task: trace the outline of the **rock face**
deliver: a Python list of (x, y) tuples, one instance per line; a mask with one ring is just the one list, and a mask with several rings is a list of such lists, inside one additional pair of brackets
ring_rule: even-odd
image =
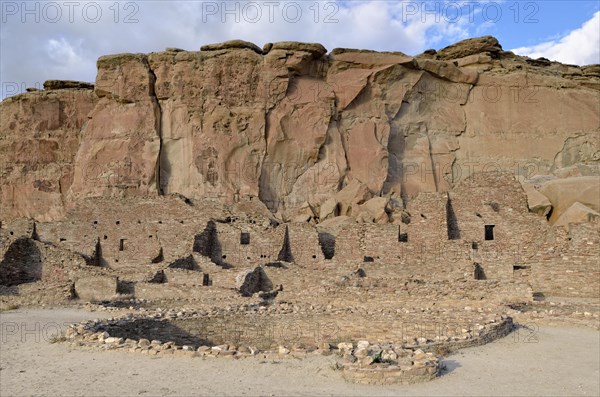
[(161, 148), (160, 131), (161, 114), (154, 92), (154, 76), (149, 67), (146, 55), (140, 54), (122, 54), (102, 57), (97, 61), (98, 69), (95, 92), (100, 99), (89, 116), (90, 120), (81, 131), (81, 140), (75, 163), (74, 182), (69, 194), (75, 199), (87, 197), (119, 197), (133, 195), (158, 194), (157, 177), (157, 160)]
[(528, 184), (524, 184), (523, 187), (525, 192), (527, 196), (528, 207), (530, 211), (539, 215), (543, 216), (547, 216), (550, 212), (552, 208), (552, 204), (548, 198), (537, 190), (532, 186)]
[(578, 202), (575, 202), (560, 216), (554, 224), (556, 226), (565, 226), (572, 223), (580, 223), (591, 222), (596, 221), (600, 219), (600, 213), (591, 209), (588, 207)]
[(44, 83), (44, 90), (70, 89), (93, 89), (95, 85), (88, 83), (75, 81), (65, 80), (49, 80)]
[(574, 204), (578, 203), (593, 211), (600, 212), (600, 178), (592, 176), (593, 177), (578, 177), (563, 179), (558, 179), (545, 183), (540, 192), (546, 196), (552, 204), (553, 210), (549, 220), (552, 224), (558, 221)]
[(43, 222), (65, 217), (67, 196), (75, 175), (75, 159), (81, 146), (80, 133), (88, 121), (88, 115), (98, 102), (98, 98), (91, 89), (59, 89), (55, 90), (31, 92), (1, 101), (0, 109), (0, 219), (31, 217)]
[[(382, 53), (363, 50), (335, 49), (328, 54), (320, 44), (288, 42), (271, 43), (263, 48), (240, 40), (204, 46), (197, 53), (173, 49), (151, 54), (122, 54), (100, 57), (95, 85), (72, 82), (48, 82), (44, 89), (9, 98), (1, 103), (0, 150), (0, 219), (30, 217), (41, 221), (62, 220), (71, 206), (89, 197), (116, 198), (178, 194), (190, 199), (212, 197), (230, 205), (244, 198), (258, 198), (279, 220), (320, 221), (343, 215), (365, 222), (392, 222), (388, 201), (405, 205), (422, 192), (445, 192), (475, 172), (495, 170), (512, 171), (516, 175), (599, 176), (600, 149), (598, 145), (600, 77), (595, 66), (585, 68), (526, 59), (503, 51), (496, 38), (485, 37), (467, 40), (438, 51), (412, 57), (398, 52)], [(571, 203), (551, 216), (554, 221)]]
[(473, 38), (464, 40), (449, 46), (437, 52), (437, 59), (448, 60), (462, 58), (473, 55), (486, 53), (493, 54), (498, 54), (503, 50), (497, 39), (491, 36), (483, 36), (485, 37)]

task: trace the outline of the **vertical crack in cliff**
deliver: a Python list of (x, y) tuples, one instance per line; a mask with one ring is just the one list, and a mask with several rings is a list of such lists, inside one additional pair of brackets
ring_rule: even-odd
[[(66, 201), (65, 196), (67, 193), (68, 192), (63, 192), (63, 188), (61, 180), (61, 178), (58, 178), (57, 182), (58, 184), (58, 190), (60, 194), (61, 205), (63, 209), (66, 208)], [(35, 222), (34, 225), (35, 227)]]
[(269, 176), (267, 176), (267, 182), (265, 182), (265, 167), (266, 167), (265, 163), (267, 159), (268, 153), (269, 127), (270, 129), (269, 116), (274, 106), (269, 107), (267, 103), (268, 97), (265, 100), (265, 107), (264, 114), (265, 120), (264, 135), (263, 133), (265, 145), (264, 152), (262, 160), (260, 164), (260, 173), (258, 179), (258, 198), (272, 213), (276, 213), (275, 212), (270, 204), (269, 206), (270, 201), (267, 197), (266, 190), (271, 188), (267, 185)]
[(338, 191), (342, 190), (345, 181), (350, 170), (350, 165), (348, 155), (348, 149), (346, 140), (343, 133), (342, 133), (340, 120), (341, 118), (338, 113), (335, 120), (336, 130), (339, 135), (339, 137), (346, 165), (342, 172), (340, 172), (340, 178), (338, 184), (338, 188), (337, 186)]
[[(388, 172), (383, 185), (383, 190), (384, 194), (393, 193), (393, 188), (396, 183), (399, 187), (401, 192), (396, 192), (402, 200), (405, 210), (409, 198), (406, 192), (406, 183), (404, 172), (404, 160), (406, 148), (406, 137), (404, 134), (404, 130), (399, 127), (399, 122), (403, 117), (407, 109), (410, 105), (409, 97), (413, 92), (414, 88), (420, 84), (425, 73), (421, 73), (419, 77), (413, 85), (409, 88), (407, 87), (397, 111), (392, 117), (388, 116), (388, 122), (390, 126), (390, 135), (387, 148), (388, 154)], [(398, 174), (393, 174), (396, 169)], [(396, 151), (395, 145), (399, 146)]]
[[(340, 169), (340, 165), (336, 163), (337, 168), (339, 173), (338, 183), (336, 187), (337, 191), (341, 190), (344, 182), (348, 173), (349, 166), (346, 142), (345, 141), (340, 129), (340, 122), (341, 116), (340, 112), (344, 110), (339, 109), (339, 101), (334, 88), (333, 108), (332, 115), (330, 119), (328, 130), (328, 137), (331, 137), (329, 128), (334, 128), (339, 136), (341, 148), (342, 149), (345, 162), (345, 167), (342, 169)], [(327, 73), (324, 77), (325, 81), (327, 81)]]
[[(383, 194), (392, 194), (396, 193), (402, 197), (403, 187), (402, 166), (402, 162), (406, 143), (405, 142), (404, 132), (399, 127), (395, 120), (400, 119), (401, 110), (407, 102), (402, 101), (396, 113), (393, 117), (388, 117), (388, 124), (390, 127), (390, 133), (387, 146), (388, 162), (388, 166), (386, 178), (384, 181), (382, 189)], [(394, 192), (394, 186), (397, 182), (400, 187), (400, 192)]]
[(467, 120), (468, 120), (465, 108), (464, 108), (466, 104), (470, 101), (471, 94), (475, 86), (475, 84), (469, 84), (469, 89), (465, 98), (465, 102), (459, 104), (463, 112), (463, 117), (464, 121), (463, 125), (463, 129), (460, 133), (456, 135), (458, 137), (464, 134), (467, 130)]
[(431, 137), (429, 136), (429, 132), (427, 132), (427, 136), (428, 148), (430, 162), (431, 166), (431, 170), (433, 178), (434, 186), (436, 192), (440, 191), (439, 190), (438, 183), (438, 176), (436, 172), (434, 157), (432, 150)]
[(162, 110), (160, 102), (156, 95), (156, 84), (157, 78), (149, 63), (147, 63), (149, 73), (151, 78), (150, 90), (150, 95), (155, 102), (156, 106), (155, 110), (157, 111), (156, 118), (156, 125), (155, 127), (158, 135), (159, 141), (159, 151), (157, 157), (155, 169), (155, 181), (157, 190), (157, 194), (160, 196), (164, 194), (161, 184), (161, 162), (163, 146), (162, 127)]

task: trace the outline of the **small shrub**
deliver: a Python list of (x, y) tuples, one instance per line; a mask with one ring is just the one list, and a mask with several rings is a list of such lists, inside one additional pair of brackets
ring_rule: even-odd
[(62, 334), (53, 334), (49, 339), (49, 343), (51, 343), (51, 344), (64, 342), (68, 339)]
[(337, 363), (334, 363), (331, 367), (332, 370), (336, 371), (343, 370), (344, 366), (342, 364), (335, 362)]
[(500, 211), (500, 204), (499, 204), (495, 202), (488, 202), (490, 203), (486, 203), (492, 208), (493, 211), (498, 212)]
[(448, 346), (444, 345), (440, 345), (432, 348), (432, 352), (437, 356), (441, 356), (445, 357), (451, 354), (452, 351), (451, 350)]
[(16, 304), (7, 304), (5, 305), (0, 305), (0, 312), (15, 310), (20, 308), (20, 305)]

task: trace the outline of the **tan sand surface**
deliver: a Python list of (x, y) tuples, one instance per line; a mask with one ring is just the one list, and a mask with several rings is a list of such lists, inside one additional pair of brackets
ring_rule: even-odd
[(119, 351), (93, 352), (70, 347), (67, 343), (50, 344), (48, 340), (61, 324), (96, 318), (104, 314), (72, 309), (47, 309), (43, 310), (19, 310), (0, 313), (0, 396), (5, 397), (26, 395), (47, 396), (81, 395), (92, 396), (338, 396), (461, 396), (465, 395), (550, 396), (600, 396), (600, 332), (591, 329), (570, 327), (549, 327), (541, 325), (534, 332), (523, 329), (491, 344), (463, 350), (444, 359), (448, 370), (438, 379), (428, 383), (405, 386), (370, 386), (349, 384), (342, 379), (341, 372), (332, 369), (337, 357), (312, 356), (304, 360), (292, 359), (263, 362), (257, 359), (238, 360), (221, 358), (153, 357)]

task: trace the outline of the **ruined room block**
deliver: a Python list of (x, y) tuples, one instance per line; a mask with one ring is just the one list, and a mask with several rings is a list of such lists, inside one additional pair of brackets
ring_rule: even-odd
[(255, 293), (261, 291), (266, 292), (271, 291), (273, 287), (271, 282), (264, 271), (261, 267), (256, 267), (256, 268), (243, 271), (236, 276), (236, 286), (242, 295), (243, 296), (251, 296)]
[(42, 278), (42, 260), (40, 252), (34, 241), (26, 237), (22, 237), (12, 242), (4, 254), (4, 256), (0, 262), (0, 285), (5, 285), (9, 286), (38, 281)]

